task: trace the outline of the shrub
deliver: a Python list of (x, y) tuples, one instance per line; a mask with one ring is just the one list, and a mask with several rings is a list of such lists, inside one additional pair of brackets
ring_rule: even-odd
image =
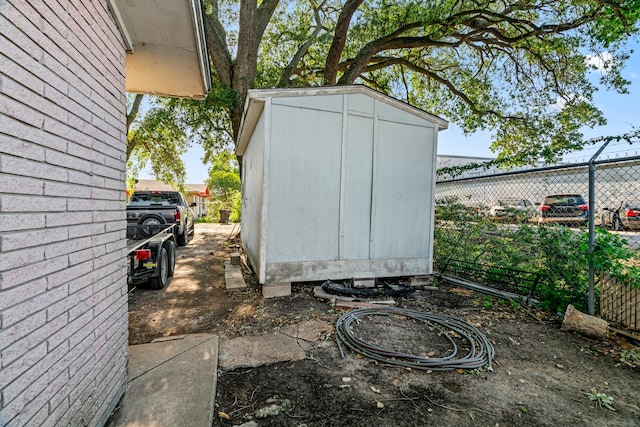
[[(450, 258), (491, 266), (514, 269), (541, 274), (542, 278), (536, 292), (542, 308), (554, 311), (565, 311), (567, 304), (573, 304), (577, 309), (586, 310), (588, 297), (588, 268), (591, 260), (597, 273), (604, 273), (618, 278), (627, 277), (640, 278), (638, 266), (630, 265), (629, 260), (637, 258), (637, 254), (627, 248), (626, 242), (618, 236), (601, 229), (597, 230), (593, 254), (588, 254), (588, 233), (557, 225), (534, 225), (506, 226), (493, 223), (483, 216), (481, 211), (471, 211), (453, 199), (436, 203), (439, 210), (434, 229), (434, 261), (436, 268), (446, 265)], [(596, 282), (596, 302), (599, 289)]]

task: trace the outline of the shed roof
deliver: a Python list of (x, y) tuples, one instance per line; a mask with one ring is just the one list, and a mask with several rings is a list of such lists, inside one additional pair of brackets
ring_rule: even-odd
[(245, 105), (236, 148), (236, 154), (241, 156), (244, 152), (262, 112), (266, 99), (270, 98), (285, 97), (320, 96), (324, 95), (347, 94), (363, 94), (419, 117), (434, 123), (438, 131), (447, 129), (448, 125), (447, 121), (437, 116), (382, 93), (362, 85), (350, 85), (348, 86), (331, 86), (300, 88), (254, 89), (249, 91)]

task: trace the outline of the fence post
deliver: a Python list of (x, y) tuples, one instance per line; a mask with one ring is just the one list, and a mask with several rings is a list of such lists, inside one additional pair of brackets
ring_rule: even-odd
[(589, 256), (588, 275), (588, 309), (589, 315), (595, 315), (595, 274), (593, 262), (593, 257), (595, 242), (595, 211), (595, 174), (596, 168), (595, 161), (610, 142), (610, 140), (606, 141), (590, 159), (588, 165), (588, 181), (589, 191), (588, 212), (588, 252)]

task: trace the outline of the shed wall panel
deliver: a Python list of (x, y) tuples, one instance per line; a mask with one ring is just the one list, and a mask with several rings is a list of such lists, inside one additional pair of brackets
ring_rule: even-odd
[(259, 277), (260, 273), (260, 245), (262, 230), (263, 187), (264, 179), (265, 120), (263, 114), (259, 119), (252, 137), (242, 160), (243, 164), (242, 213), (241, 222), (243, 246), (251, 263)]
[(335, 112), (342, 112), (343, 106), (343, 100), (342, 95), (319, 95), (312, 97), (292, 97), (272, 98), (272, 105), (278, 105), (294, 107), (298, 107), (304, 109)]
[(373, 118), (349, 115), (348, 120), (347, 137), (345, 143), (345, 164), (343, 168), (344, 191), (343, 196), (342, 230), (340, 259), (346, 260), (357, 259), (369, 259), (370, 220), (372, 187), (373, 155), (373, 136), (374, 122)]
[(350, 114), (357, 115), (363, 115), (369, 117), (373, 117), (374, 111), (374, 107), (375, 101), (370, 97), (363, 94), (350, 94), (348, 101), (348, 110)]
[(267, 262), (326, 260), (336, 259), (338, 252), (338, 239), (342, 114), (325, 111), (319, 115), (317, 110), (273, 104), (270, 146), (270, 161), (268, 178), (269, 197), (266, 201), (268, 207), (267, 248)]

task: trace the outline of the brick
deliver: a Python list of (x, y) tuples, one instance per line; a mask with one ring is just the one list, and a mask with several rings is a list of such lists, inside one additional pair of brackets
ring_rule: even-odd
[(24, 212), (43, 211), (41, 212), (65, 211), (67, 207), (66, 198), (37, 197), (33, 196), (13, 195), (2, 195), (0, 202), (0, 212)]
[(94, 246), (87, 249), (80, 251), (74, 253), (70, 255), (69, 260), (70, 266), (87, 262), (87, 260), (90, 260), (91, 266), (94, 267), (94, 260), (99, 258), (105, 254), (105, 246)]
[[(85, 262), (76, 265), (72, 267), (68, 267), (68, 258), (65, 256), (62, 257), (67, 258), (67, 264), (66, 268), (58, 270), (47, 276), (47, 288), (51, 289), (67, 283), (72, 280), (79, 277), (86, 277), (92, 272), (92, 260), (86, 260)], [(48, 259), (46, 262), (50, 262)]]
[[(0, 232), (16, 232), (24, 230), (31, 230), (45, 227), (46, 219), (45, 214), (40, 213), (15, 215), (14, 213), (0, 213)], [(0, 207), (1, 205), (3, 196), (0, 194)], [(0, 269), (4, 269), (2, 265), (0, 263)]]
[(94, 280), (93, 278), (95, 274), (93, 271), (89, 281), (87, 277), (80, 277), (67, 283), (69, 290), (70, 295), (86, 288), (93, 288)]
[[(58, 167), (38, 161), (32, 161), (28, 159), (9, 156), (2, 156), (2, 160), (0, 164), (0, 172), (10, 174), (22, 176), (28, 176), (34, 178), (41, 178), (49, 180), (66, 181), (68, 175), (66, 169), (63, 167)], [(0, 122), (2, 121), (2, 117), (0, 117)]]
[[(0, 93), (0, 112), (30, 126), (38, 128), (42, 127), (44, 120), (44, 115), (27, 105), (38, 106), (39, 104), (38, 100), (34, 99), (37, 95), (29, 96), (25, 93), (19, 93), (20, 91), (14, 89), (10, 91), (9, 95), (17, 98), (15, 99)], [(7, 93), (7, 89), (14, 87), (22, 87), (8, 79), (3, 80), (3, 92)], [(17, 101), (21, 95), (24, 97), (21, 102)], [(28, 104), (21, 103), (26, 101)]]
[(102, 200), (84, 199), (69, 199), (67, 202), (67, 211), (96, 211), (105, 210), (107, 206), (106, 202)]
[[(11, 307), (46, 291), (46, 278), (40, 278), (40, 279), (25, 283), (20, 286), (16, 286), (8, 289), (0, 290), (0, 311), (10, 307)], [(3, 341), (0, 341), (0, 348), (2, 348)], [(0, 338), (4, 332), (5, 331), (0, 331)]]
[(66, 414), (70, 406), (68, 395), (65, 392), (68, 382), (53, 396), (54, 399), (58, 397), (61, 399), (54, 407), (51, 399), (49, 403), (50, 413), (49, 418), (39, 427), (53, 427), (65, 425), (61, 423), (65, 413)]
[(104, 233), (104, 224), (96, 223), (89, 224), (77, 225), (65, 227), (69, 231), (69, 236), (78, 238), (83, 237), (90, 237), (92, 242), (92, 246), (95, 246), (95, 236), (100, 235)]
[[(4, 174), (0, 176), (0, 187), (3, 193), (11, 193), (35, 195), (44, 195), (44, 180), (35, 178), (5, 174)], [(0, 224), (0, 231), (2, 226)]]
[(48, 417), (49, 413), (47, 395), (43, 391), (37, 399), (29, 403), (27, 407), (22, 412), (18, 418), (18, 425), (21, 425), (24, 419), (24, 425), (40, 426)]
[(68, 265), (68, 257), (64, 255), (53, 259), (32, 263), (23, 267), (17, 268), (0, 273), (2, 278), (0, 289), (7, 289), (30, 281), (47, 275), (48, 274), (65, 269)]
[(93, 310), (93, 314), (94, 318), (102, 320), (99, 324), (103, 323), (117, 311), (122, 306), (124, 301), (122, 295), (118, 292), (113, 292), (100, 301), (94, 306)]
[[(45, 158), (45, 152), (44, 148), (35, 144), (13, 138), (0, 134), (0, 153), (10, 154), (22, 160), (27, 159), (35, 160), (41, 163)], [(10, 171), (2, 167), (3, 163), (4, 162), (0, 161), (0, 171), (7, 173)], [(2, 156), (2, 160), (6, 160), (7, 157)], [(0, 117), (0, 123), (2, 123), (2, 117)]]
[(90, 112), (86, 109), (86, 105), (87, 105), (91, 102), (89, 97), (85, 94), (90, 93), (90, 86), (80, 80), (76, 79), (73, 83), (73, 85), (69, 86), (67, 93), (69, 99), (75, 102), (80, 106), (82, 106), (83, 112), (81, 116), (83, 120), (90, 121), (91, 116)]
[(55, 229), (47, 229), (10, 233), (0, 234), (0, 251), (7, 251), (17, 249), (21, 249), (49, 243), (62, 241), (68, 239), (68, 233), (66, 228), (57, 228)]
[(88, 312), (83, 315), (69, 322), (67, 326), (63, 329), (54, 334), (47, 340), (48, 348), (55, 348), (59, 346), (62, 342), (66, 341), (74, 334), (83, 327), (88, 324), (90, 325), (93, 316), (91, 312)]
[[(36, 262), (43, 260), (45, 257), (43, 248), (33, 248), (29, 249), (19, 250), (14, 251), (0, 252), (0, 272), (16, 268), (25, 266), (35, 261)], [(0, 224), (3, 219), (0, 215)]]
[(43, 54), (43, 49), (35, 43), (25, 34), (23, 30), (16, 25), (12, 20), (7, 19), (5, 10), (0, 16), (0, 28), (2, 28), (2, 35), (7, 41), (3, 43), (3, 51), (5, 45), (9, 46), (9, 40), (17, 47), (19, 47), (26, 53), (37, 61), (41, 61)]
[(84, 342), (86, 346), (85, 349), (90, 351), (85, 351), (84, 353), (89, 355), (89, 359), (93, 358), (93, 353), (92, 346), (94, 339), (93, 333), (94, 331), (94, 325), (91, 321), (78, 329), (74, 334), (69, 337), (69, 344), (70, 348), (73, 348), (80, 344)]
[(4, 406), (16, 397), (12, 391), (16, 389), (15, 385), (12, 390), (7, 391), (8, 387), (13, 385), (13, 382), (19, 382), (18, 387), (19, 388), (18, 392), (24, 389), (28, 385), (22, 375), (30, 368), (46, 356), (46, 343), (42, 343), (42, 344), (28, 352), (18, 360), (3, 367), (0, 371), (0, 384), (7, 384), (1, 391), (2, 398), (0, 402)]
[[(65, 151), (67, 146), (67, 142), (63, 137), (46, 132), (43, 129), (31, 126), (9, 116), (3, 115), (0, 118), (0, 129), (2, 129), (4, 134), (14, 137), (19, 140), (22, 140), (61, 151)], [(16, 156), (20, 156), (19, 152)], [(45, 124), (47, 119), (45, 117)]]
[(61, 300), (67, 296), (67, 289), (65, 286), (61, 286), (38, 295), (24, 302), (7, 309), (2, 312), (2, 327), (5, 328), (20, 321), (28, 316), (38, 312), (55, 303)]
[[(47, 385), (48, 380), (46, 373), (54, 364), (64, 356), (63, 347), (50, 352), (33, 364), (10, 384), (2, 390), (3, 401), (9, 402), (18, 397), (28, 402), (37, 396)], [(36, 348), (39, 349), (43, 346), (41, 345)]]
[(81, 144), (77, 144), (74, 142), (69, 142), (67, 148), (67, 153), (71, 155), (89, 160), (95, 163), (100, 164), (104, 162), (104, 154), (96, 152), (92, 147), (88, 147)]
[[(14, 343), (12, 342), (20, 340), (32, 332), (46, 323), (46, 317), (44, 313), (39, 312), (10, 327), (0, 330), (0, 351)], [(10, 363), (5, 359), (3, 354), (2, 364), (0, 362), (0, 368), (7, 366)]]
[(68, 197), (72, 195), (74, 199), (75, 198), (90, 198), (91, 194), (91, 188), (85, 185), (77, 185), (65, 183), (55, 182), (46, 182), (44, 188), (44, 196), (63, 196)]
[[(87, 286), (80, 289), (76, 292), (70, 295), (66, 298), (46, 308), (46, 318), (51, 319), (69, 311), (83, 301), (88, 300), (92, 297), (92, 290), (91, 286)], [(86, 284), (86, 280), (82, 280), (85, 284)]]
[[(75, 254), (84, 250), (91, 249), (91, 238), (87, 236), (83, 237), (77, 237), (71, 232), (68, 239), (61, 242), (52, 243), (42, 247), (44, 250), (46, 259), (52, 258), (60, 254), (69, 254), (69, 261), (70, 265), (75, 265), (82, 261), (86, 261), (86, 258), (83, 260), (77, 258)], [(99, 253), (95, 255), (99, 257)]]
[(26, 55), (12, 43), (5, 38), (0, 36), (0, 43), (3, 47), (3, 51), (0, 55), (0, 73), (9, 76), (24, 87), (29, 87), (35, 94), (44, 95), (44, 82), (31, 71), (35, 61)]
[(46, 227), (56, 227), (70, 225), (87, 224), (93, 222), (93, 216), (91, 212), (67, 212), (63, 213), (51, 213), (46, 215)]
[(124, 258), (124, 254), (120, 251), (112, 252), (106, 253), (100, 257), (93, 258), (93, 262), (94, 268), (97, 268), (114, 263), (123, 262)]
[[(64, 327), (67, 323), (67, 315), (62, 315), (53, 320), (46, 323), (46, 325), (35, 328), (32, 333), (21, 339), (17, 340), (12, 340), (12, 344), (3, 350), (2, 349), (3, 359), (2, 363), (8, 365), (38, 345), (46, 341), (49, 336)], [(41, 315), (37, 317), (40, 321)]]
[[(87, 177), (92, 168), (92, 164), (88, 161), (59, 151), (47, 150), (45, 154), (46, 154), (46, 162), (50, 164), (58, 166), (62, 166), (68, 169), (72, 169), (86, 173)], [(89, 178), (85, 178), (85, 181)], [(66, 151), (66, 145), (65, 148)]]
[(97, 188), (93, 187), (92, 190), (92, 197), (96, 199), (117, 200), (121, 193), (121, 191), (101, 188)]

